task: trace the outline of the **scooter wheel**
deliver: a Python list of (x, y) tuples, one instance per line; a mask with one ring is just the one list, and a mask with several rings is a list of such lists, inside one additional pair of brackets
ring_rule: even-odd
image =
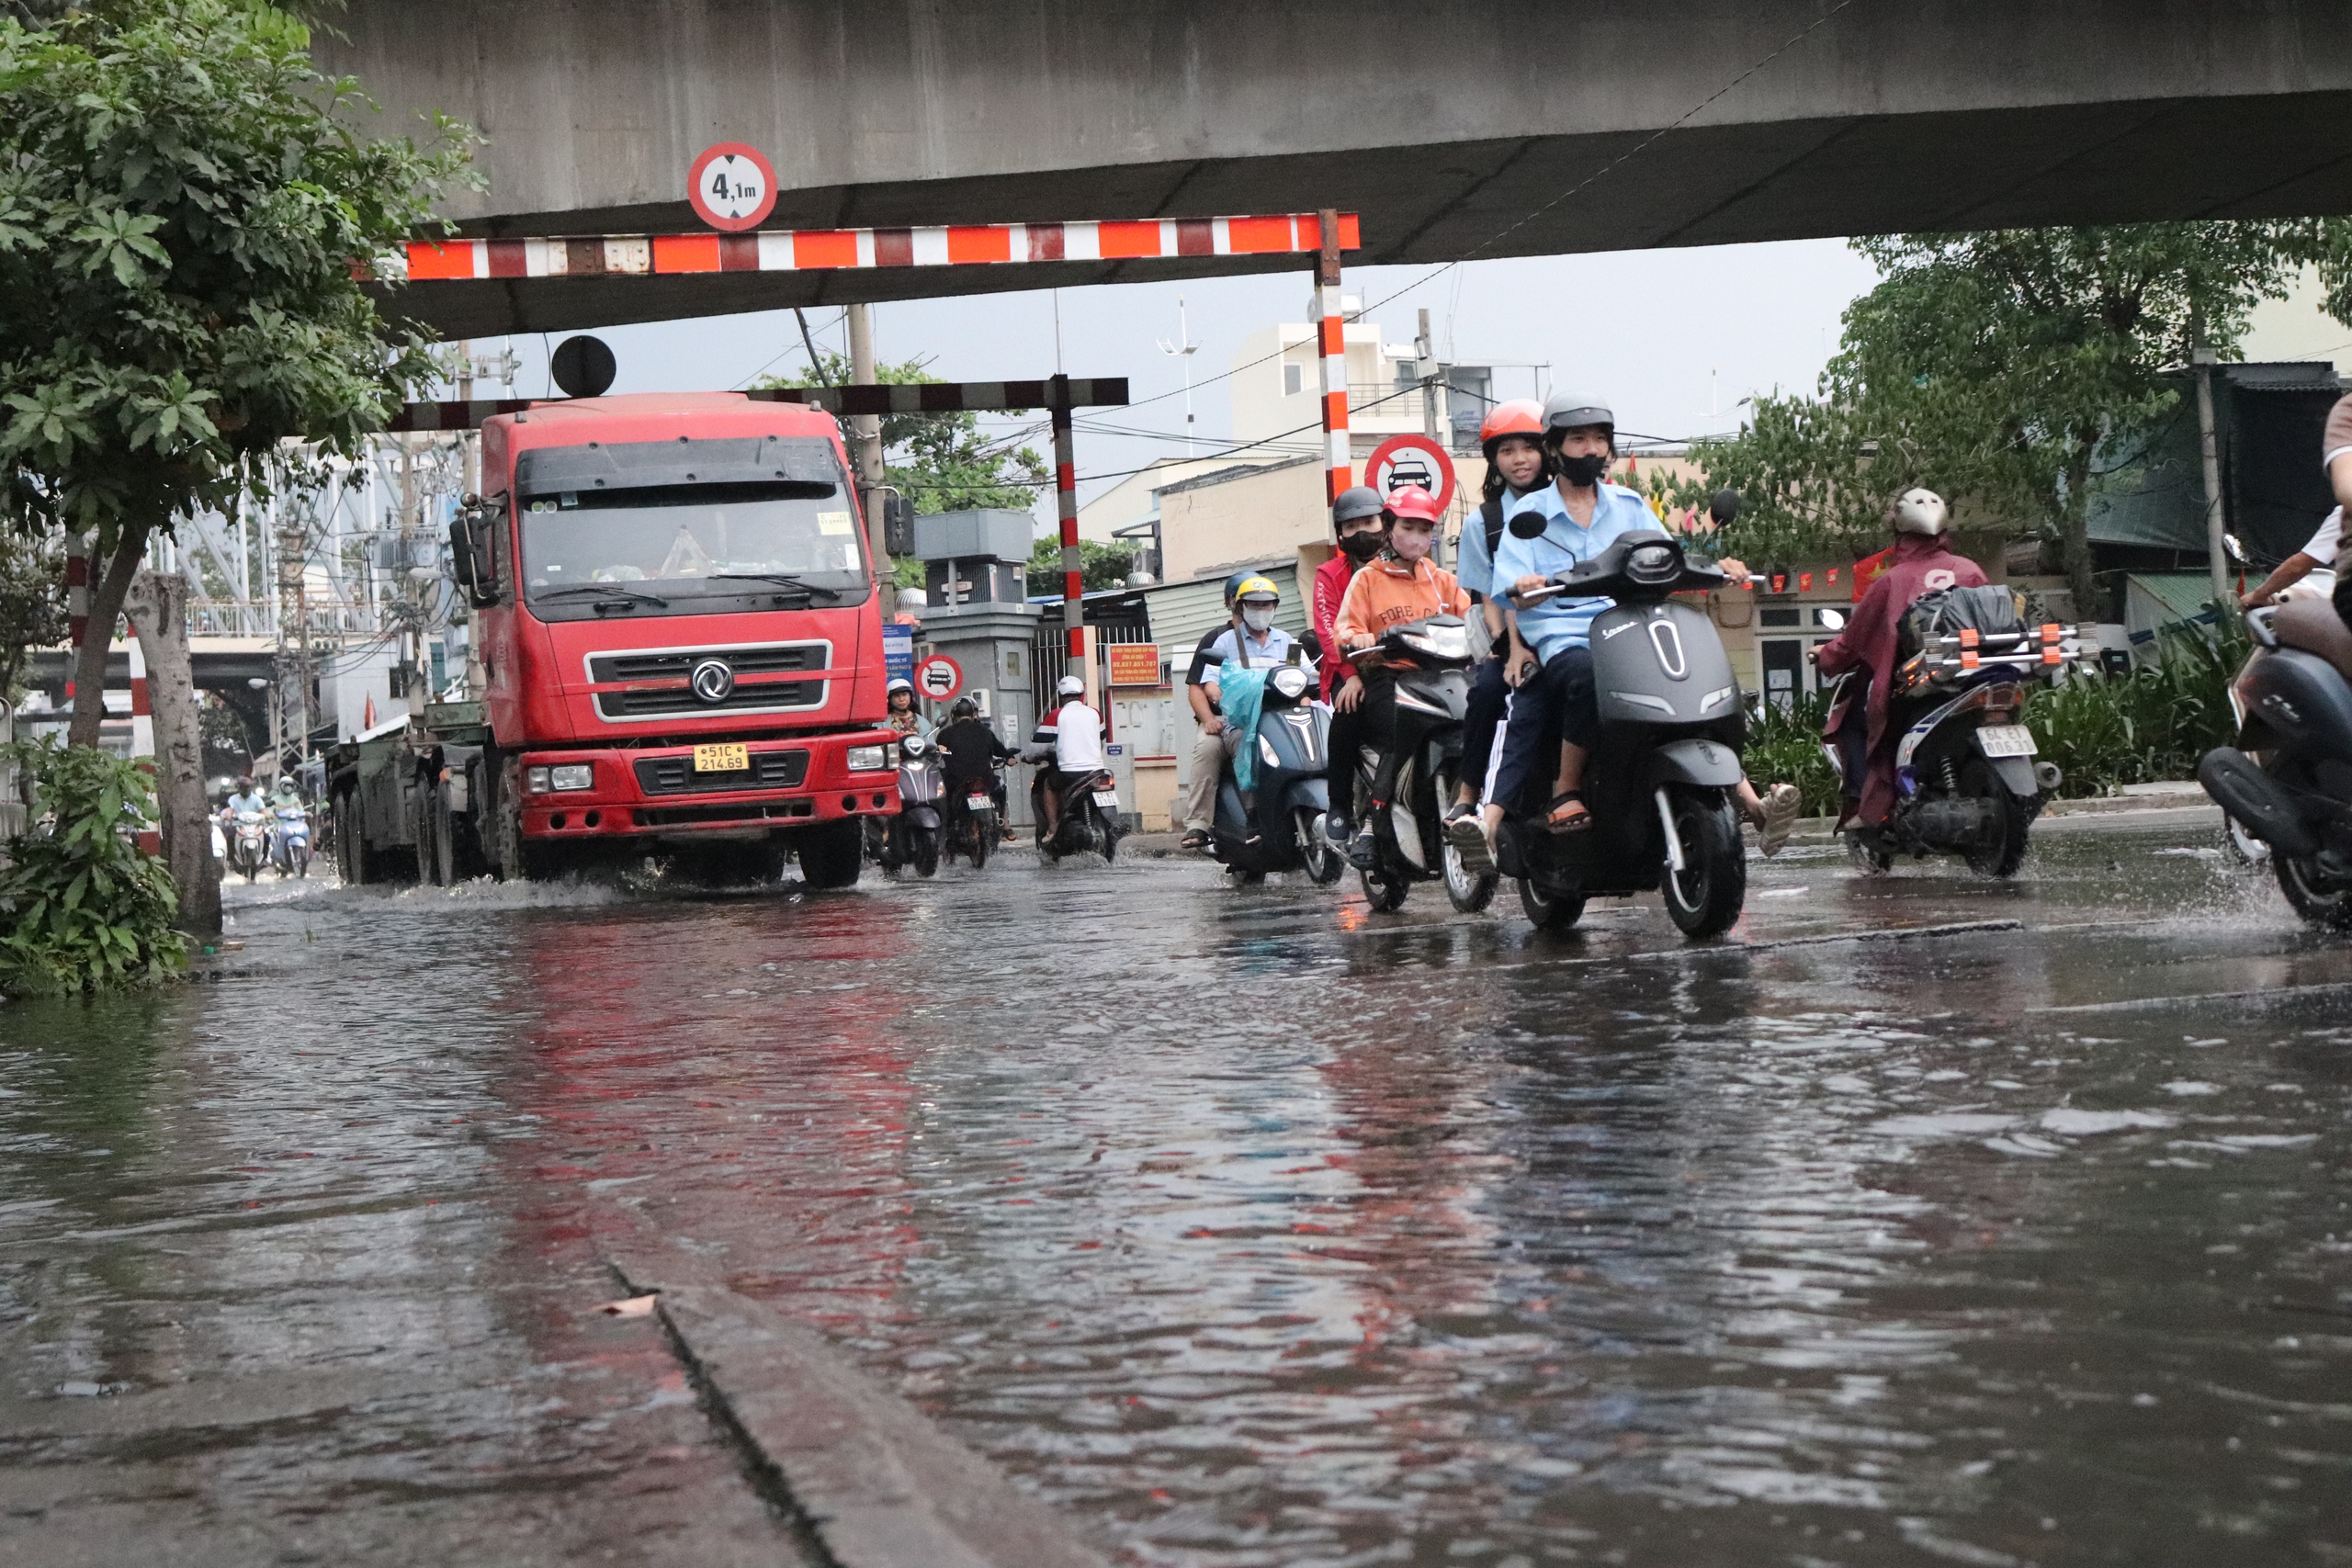
[(1360, 872), (1360, 879), (1367, 902), (1374, 912), (1393, 912), (1405, 905), (1410, 890), (1410, 881), (1397, 873), (1382, 871)]
[(1580, 895), (1547, 895), (1531, 879), (1518, 879), (1518, 886), (1523, 912), (1538, 931), (1566, 931), (1577, 924), (1585, 908), (1586, 899)]
[(1889, 873), (1892, 865), (1892, 855), (1871, 845), (1860, 829), (1849, 829), (1843, 835), (1849, 862), (1857, 870), (1867, 875), (1881, 875)]
[(1744, 844), (1733, 806), (1721, 790), (1672, 790), (1672, 826), (1679, 843), (1684, 868), (1678, 872), (1669, 865), (1661, 873), (1661, 889), (1669, 917), (1687, 938), (1702, 939), (1718, 935), (1737, 920), (1744, 903), (1746, 874)]
[(1228, 874), (1233, 877), (1238, 886), (1262, 886), (1266, 880), (1266, 874), (1262, 872), (1246, 870), (1238, 868), (1228, 868)]

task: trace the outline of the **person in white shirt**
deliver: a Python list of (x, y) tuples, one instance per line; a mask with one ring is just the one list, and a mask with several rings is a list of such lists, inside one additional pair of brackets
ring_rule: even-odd
[(2336, 585), (2335, 562), (2341, 545), (2344, 509), (2340, 506), (2332, 512), (2313, 538), (2281, 563), (2263, 582), (2242, 597), (2242, 608), (2250, 609), (2277, 603), (2291, 592), (2329, 599)]
[(1062, 785), (1069, 775), (1100, 773), (1105, 765), (1102, 716), (1084, 701), (1084, 683), (1078, 676), (1064, 676), (1057, 685), (1062, 703), (1048, 723), (1041, 723), (1032, 741), (1023, 749), (1022, 760), (1034, 763), (1052, 762), (1051, 769), (1040, 769), (1037, 792), (1048, 839), (1058, 831)]

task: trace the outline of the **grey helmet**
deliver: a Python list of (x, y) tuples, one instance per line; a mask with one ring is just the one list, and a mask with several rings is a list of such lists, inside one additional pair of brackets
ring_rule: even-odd
[(1613, 446), (1614, 414), (1604, 400), (1577, 392), (1557, 392), (1546, 400), (1543, 412), (1544, 433), (1547, 440), (1555, 440), (1560, 434), (1570, 429), (1589, 426), (1602, 426), (1610, 432)]
[(1331, 518), (1335, 533), (1340, 525), (1348, 521), (1371, 516), (1377, 517), (1385, 510), (1386, 502), (1381, 492), (1370, 485), (1357, 485), (1343, 491), (1332, 504)]

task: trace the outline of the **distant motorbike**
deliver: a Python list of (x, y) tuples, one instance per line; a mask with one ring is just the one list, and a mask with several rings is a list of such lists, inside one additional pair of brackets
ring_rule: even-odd
[(1496, 845), (1500, 870), (1519, 880), (1523, 910), (1538, 929), (1565, 930), (1577, 923), (1588, 898), (1660, 889), (1669, 919), (1690, 939), (1712, 938), (1737, 920), (1745, 897), (1745, 849), (1732, 792), (1741, 780), (1745, 719), (1738, 686), (1714, 625), (1705, 612), (1671, 595), (1725, 586), (1724, 572), (1687, 562), (1680, 543), (1662, 532), (1626, 534), (1590, 560), (1555, 576), (1539, 595), (1606, 596), (1616, 602), (1591, 622), (1590, 645), (1600, 738), (1591, 750), (1581, 792), (1593, 823), (1579, 833), (1544, 832), (1539, 818), (1553, 782), (1541, 769), (1520, 800), (1509, 801)]
[(919, 734), (902, 736), (899, 743), (900, 761), (898, 775), (900, 811), (886, 824), (878, 859), (886, 872), (911, 864), (920, 877), (932, 877), (937, 871), (944, 840), (942, 812), (944, 786), (935, 744)]
[(1385, 821), (1372, 821), (1371, 797), (1377, 753), (1367, 746), (1354, 761), (1352, 817), (1374, 827), (1375, 867), (1359, 873), (1366, 898), (1375, 911), (1394, 910), (1404, 904), (1415, 881), (1442, 878), (1454, 908), (1475, 913), (1490, 904), (1500, 874), (1470, 872), (1444, 834), (1442, 814), (1454, 798), (1462, 764), (1463, 731), (1473, 658), (1464, 620), (1441, 615), (1391, 629), (1358, 661), (1390, 668), (1396, 675), (1396, 743), (1402, 757)]
[(1091, 771), (1063, 775), (1058, 785), (1060, 816), (1057, 830), (1048, 836), (1043, 807), (1044, 770), (1032, 785), (1038, 852), (1051, 863), (1072, 855), (1099, 852), (1107, 863), (1112, 861), (1125, 830), (1119, 820), (1115, 781), (1107, 771)]
[[(2056, 764), (2036, 761), (2037, 745), (2022, 716), (2036, 684), (2097, 648), (2082, 627), (2019, 625), (2011, 591), (1993, 586), (1943, 591), (1925, 597), (1908, 612), (1888, 722), (1902, 728), (1895, 757), (1896, 801), (1884, 824), (1850, 826), (1844, 834), (1850, 858), (1865, 871), (1884, 872), (1896, 855), (1956, 854), (1979, 874), (2004, 878), (2016, 873), (2028, 849), (2030, 824), (2064, 780)], [(1832, 767), (1856, 794), (1866, 759), (1865, 681), (1857, 671), (1841, 678), (1833, 689), (1821, 746)]]
[(1329, 805), (1326, 776), (1330, 713), (1313, 699), (1316, 682), (1308, 668), (1286, 664), (1269, 673), (1262, 694), (1250, 802), (1244, 804), (1230, 758), (1223, 764), (1209, 852), (1241, 884), (1260, 884), (1268, 874), (1304, 871), (1319, 886), (1336, 882), (1345, 870), (1344, 859), (1323, 831)]
[(960, 853), (968, 858), (974, 870), (983, 869), (1000, 837), (1001, 821), (992, 790), (977, 780), (963, 780), (956, 786), (962, 792), (960, 798), (951, 795), (946, 801), (946, 833), (944, 852), (949, 859)]
[(311, 829), (307, 810), (298, 803), (279, 805), (274, 808), (271, 833), (271, 861), (279, 875), (306, 879), (311, 852)]
[(233, 813), (228, 836), (229, 863), (231, 869), (243, 874), (248, 884), (252, 884), (269, 859), (268, 838), (270, 818), (261, 810), (241, 810)]
[(2250, 612), (2245, 622), (2256, 651), (2229, 691), (2239, 726), (2234, 745), (2215, 748), (2199, 761), (2199, 781), (2227, 815), (2233, 831), (2266, 845), (2280, 890), (2304, 921), (2332, 929), (2352, 929), (2352, 633), (2327, 600), (2299, 599)]

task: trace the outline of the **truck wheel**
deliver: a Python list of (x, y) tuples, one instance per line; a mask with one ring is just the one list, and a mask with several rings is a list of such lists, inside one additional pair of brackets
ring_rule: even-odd
[(346, 886), (361, 886), (367, 882), (365, 854), (358, 841), (357, 803), (352, 791), (335, 796), (334, 818), (334, 822), (336, 867), (339, 879)]
[(417, 882), (432, 887), (449, 885), (445, 871), (446, 854), (439, 843), (439, 814), (436, 809), (438, 792), (435, 790), (422, 794), (417, 799), (414, 840)]
[(804, 884), (812, 890), (846, 889), (856, 883), (862, 867), (861, 843), (863, 829), (857, 819), (846, 819), (802, 830), (796, 836), (797, 857)]

